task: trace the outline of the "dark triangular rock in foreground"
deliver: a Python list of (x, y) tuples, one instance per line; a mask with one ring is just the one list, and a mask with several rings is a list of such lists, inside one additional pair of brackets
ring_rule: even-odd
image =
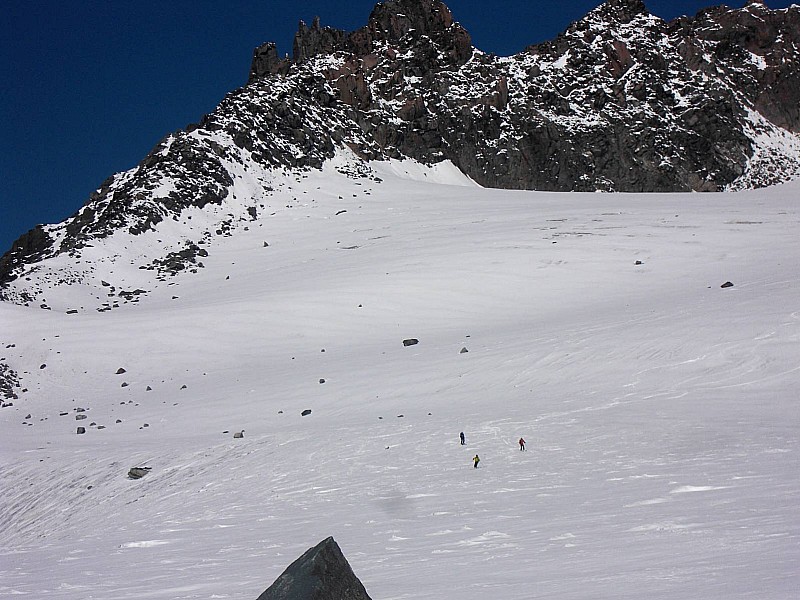
[(333, 537), (329, 537), (308, 550), (288, 567), (274, 583), (259, 596), (257, 600), (371, 600), (363, 585), (354, 573)]

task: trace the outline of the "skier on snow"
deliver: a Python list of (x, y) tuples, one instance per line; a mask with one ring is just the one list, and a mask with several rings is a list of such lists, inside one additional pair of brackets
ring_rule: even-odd
[(521, 437), (519, 440), (520, 451), (525, 451), (525, 440)]
[(461, 445), (465, 445), (465, 435), (463, 431), (460, 434), (460, 443)]
[(478, 465), (480, 461), (479, 455), (478, 457), (477, 453), (473, 459), (474, 464), (474, 468), (478, 468)]

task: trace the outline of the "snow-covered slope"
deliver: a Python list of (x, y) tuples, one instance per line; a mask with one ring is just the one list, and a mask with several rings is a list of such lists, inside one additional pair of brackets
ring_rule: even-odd
[[(792, 599), (800, 586), (800, 422), (796, 391), (800, 365), (798, 184), (738, 193), (649, 195), (519, 192), (482, 189), (445, 165), (429, 170), (411, 163), (364, 165), (342, 155), (322, 170), (236, 173), (228, 205), (190, 208), (137, 237), (122, 229), (84, 249), (78, 262), (43, 261), (38, 282), (81, 268), (81, 284), (48, 286), (41, 299), (50, 309), (0, 302), (0, 364), (19, 381), (13, 405), (0, 409), (0, 596), (57, 599), (254, 599), (299, 553), (332, 534), (374, 599), (600, 598)], [(195, 243), (194, 265), (163, 276), (151, 257)], [(272, 190), (251, 215), (249, 198), (266, 184)], [(152, 467), (139, 481), (126, 478), (133, 465)], [(521, 435), (529, 442), (524, 454), (515, 445)]]

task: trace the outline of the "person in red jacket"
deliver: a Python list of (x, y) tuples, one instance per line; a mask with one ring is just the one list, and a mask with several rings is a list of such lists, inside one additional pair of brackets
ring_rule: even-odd
[(525, 440), (521, 437), (519, 440), (520, 451), (525, 451)]

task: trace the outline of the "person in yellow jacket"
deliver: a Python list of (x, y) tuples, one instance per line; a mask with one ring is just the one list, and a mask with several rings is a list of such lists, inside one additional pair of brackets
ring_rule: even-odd
[(477, 453), (473, 459), (474, 464), (474, 468), (478, 468), (478, 465), (480, 461), (479, 455), (478, 457)]

